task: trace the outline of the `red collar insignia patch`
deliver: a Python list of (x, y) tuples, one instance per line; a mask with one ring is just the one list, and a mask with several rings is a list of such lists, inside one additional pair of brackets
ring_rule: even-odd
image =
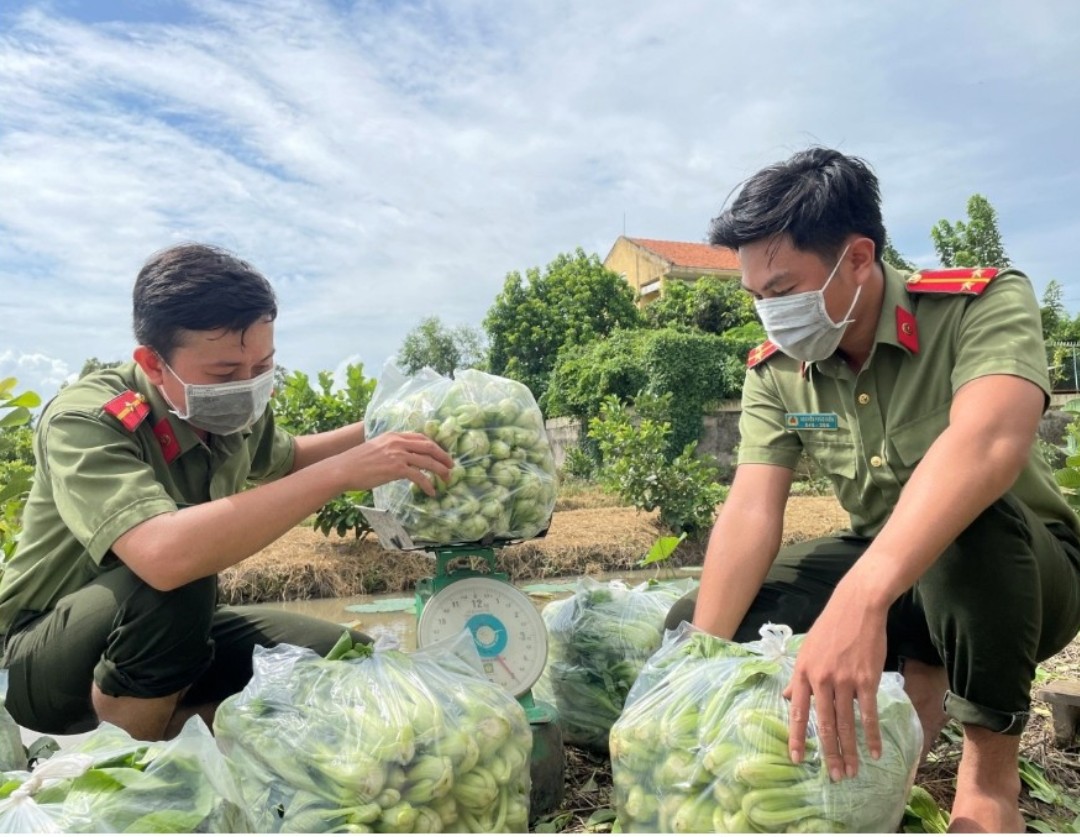
[(153, 432), (161, 447), (165, 460), (166, 464), (170, 464), (181, 452), (180, 445), (176, 438), (175, 433), (167, 418), (162, 418), (153, 428)]
[(916, 354), (919, 349), (918, 329), (915, 316), (899, 305), (896, 308), (896, 330), (897, 338), (901, 345)]

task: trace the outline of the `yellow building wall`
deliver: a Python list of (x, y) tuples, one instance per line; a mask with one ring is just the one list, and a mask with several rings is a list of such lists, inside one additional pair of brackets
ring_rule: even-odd
[(648, 302), (659, 297), (659, 288), (647, 295), (642, 295), (641, 288), (663, 277), (668, 269), (667, 263), (621, 236), (616, 242), (604, 262), (605, 267), (624, 277), (639, 299), (638, 305), (642, 306)]

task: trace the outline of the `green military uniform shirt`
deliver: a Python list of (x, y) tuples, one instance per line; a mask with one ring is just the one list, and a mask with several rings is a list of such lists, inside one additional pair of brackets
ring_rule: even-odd
[[(870, 538), (884, 526), (912, 472), (947, 424), (954, 394), (962, 385), (978, 377), (1000, 374), (1019, 376), (1050, 392), (1040, 312), (1030, 281), (1015, 269), (997, 273), (981, 292), (914, 293), (921, 276), (908, 277), (885, 264), (882, 309), (869, 358), (858, 375), (838, 356), (806, 365), (777, 351), (748, 369), (743, 390), (738, 463), (762, 463), (794, 468), (804, 450), (830, 478), (840, 503), (850, 516), (853, 532)], [(1011, 490), (1045, 522), (1060, 522), (1080, 532), (1080, 522), (1064, 499), (1048, 465), (1033, 444), (1030, 459)], [(964, 282), (964, 289), (983, 283)]]
[(7, 632), (20, 611), (49, 611), (58, 599), (77, 590), (118, 560), (110, 548), (122, 534), (153, 516), (236, 494), (249, 482), (271, 481), (290, 472), (294, 458), (294, 439), (276, 426), (270, 409), (249, 431), (201, 440), (189, 424), (173, 416), (167, 403), (134, 362), (89, 375), (62, 390), (43, 410), (34, 439), (36, 466), (34, 482), (24, 513), (24, 528), (19, 544), (0, 581), (0, 633)]

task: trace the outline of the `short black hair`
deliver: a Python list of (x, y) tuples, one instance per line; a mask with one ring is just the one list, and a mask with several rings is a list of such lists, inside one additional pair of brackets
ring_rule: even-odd
[(152, 255), (140, 270), (133, 289), (133, 326), (137, 343), (150, 347), (168, 361), (181, 342), (183, 331), (209, 331), (213, 330), (244, 331), (258, 321), (273, 321), (277, 315), (277, 303), (272, 287), (266, 278), (246, 262), (225, 250), (207, 244), (189, 243), (167, 248)]
[(844, 239), (853, 232), (869, 238), (875, 243), (875, 258), (881, 259), (885, 238), (878, 181), (870, 166), (864, 160), (822, 147), (813, 147), (797, 153), (785, 161), (766, 167), (748, 179), (732, 204), (711, 222), (708, 239), (712, 245), (734, 249), (765, 239), (778, 239), (787, 233), (796, 249), (817, 253), (825, 262), (837, 259)]

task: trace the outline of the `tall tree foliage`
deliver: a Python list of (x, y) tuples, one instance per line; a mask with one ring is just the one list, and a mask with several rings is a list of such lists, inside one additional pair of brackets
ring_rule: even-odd
[(881, 255), (882, 260), (894, 267), (902, 271), (913, 272), (915, 269), (915, 265), (905, 258), (896, 248), (889, 237), (887, 235)]
[(976, 193), (969, 198), (967, 205), (968, 220), (951, 223), (944, 218), (932, 227), (931, 236), (934, 246), (942, 265), (946, 267), (1008, 267), (1011, 263), (1006, 253), (998, 227), (996, 212), (986, 197)]
[(752, 299), (736, 278), (703, 277), (694, 282), (670, 281), (665, 283), (662, 298), (647, 306), (644, 312), (646, 323), (653, 328), (677, 327), (713, 334), (721, 334), (730, 329), (758, 321)]
[(398, 361), (404, 370), (410, 375), (425, 367), (429, 367), (442, 375), (452, 377), (456, 371), (467, 368), (480, 368), (484, 359), (484, 343), (482, 333), (476, 329), (465, 326), (450, 328), (444, 325), (437, 316), (424, 318), (417, 327), (407, 334), (398, 353)]
[(541, 272), (539, 268), (528, 269), (524, 278), (517, 270), (508, 274), (503, 287), (483, 322), (490, 341), (489, 372), (519, 380), (529, 387), (543, 407), (549, 376), (560, 351), (565, 347), (583, 345), (616, 329), (638, 327), (642, 321), (629, 286), (618, 274), (605, 268), (596, 254), (587, 255), (580, 247), (575, 252), (560, 254)]

